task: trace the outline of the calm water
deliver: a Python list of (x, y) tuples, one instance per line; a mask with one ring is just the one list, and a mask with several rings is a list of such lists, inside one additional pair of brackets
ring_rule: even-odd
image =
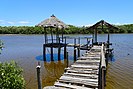
[[(38, 61), (34, 58), (40, 55), (42, 55), (42, 49), (43, 39), (44, 41), (43, 35), (0, 35), (0, 39), (3, 40), (5, 48), (3, 50), (1, 55), (0, 56), (0, 61), (2, 62), (7, 61), (14, 60), (24, 69), (24, 73), (23, 74), (26, 81), (26, 88), (29, 89), (37, 89), (36, 68), (37, 62)], [(115, 61), (111, 62), (109, 62), (107, 73), (107, 82), (106, 89), (133, 89), (133, 34), (112, 34), (111, 37), (111, 42), (113, 43), (112, 48), (114, 48), (114, 55)], [(46, 63), (42, 61), (41, 62), (41, 72), (42, 82), (43, 86), (52, 85), (55, 80), (60, 77), (60, 76), (64, 71), (65, 66), (66, 68), (66, 61), (64, 60), (65, 61)], [(69, 61), (70, 65), (73, 61), (72, 60), (73, 49), (71, 48), (67, 48), (67, 49), (69, 53)], [(107, 37), (108, 36), (103, 34), (98, 36), (99, 37), (98, 41), (106, 41)], [(86, 36), (90, 37), (90, 35), (72, 35), (76, 37), (79, 36)], [(82, 43), (87, 41), (83, 39)], [(68, 40), (68, 42), (72, 42), (72, 40)], [(47, 50), (47, 54), (49, 51), (50, 50)], [(62, 55), (63, 53), (63, 48), (62, 50)], [(55, 53), (56, 55), (56, 51), (55, 49)]]

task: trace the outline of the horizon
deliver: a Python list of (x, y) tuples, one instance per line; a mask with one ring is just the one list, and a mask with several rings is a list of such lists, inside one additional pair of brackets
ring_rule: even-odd
[(117, 25), (133, 24), (133, 17), (132, 19), (133, 14), (132, 10), (133, 6), (133, 4), (132, 6), (133, 1), (129, 0), (128, 1), (126, 0), (121, 1), (119, 0), (112, 0), (107, 2), (106, 0), (99, 1), (97, 0), (83, 0), (85, 1), (77, 0), (69, 0), (61, 2), (59, 1), (61, 0), (44, 0), (46, 1), (40, 0), (39, 2), (34, 0), (25, 0), (21, 1), (13, 0), (12, 1), (8, 0), (2, 0), (0, 4), (0, 9), (1, 13), (0, 18), (0, 26), (34, 26), (44, 20), (48, 18), (53, 14), (60, 20), (64, 22), (65, 24), (77, 26), (81, 27), (82, 26), (90, 26), (103, 19), (104, 20), (112, 24)]

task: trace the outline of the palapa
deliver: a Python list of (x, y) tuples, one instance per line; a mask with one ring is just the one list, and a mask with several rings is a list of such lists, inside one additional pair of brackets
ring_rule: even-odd
[(68, 27), (65, 23), (61, 21), (57, 18), (55, 17), (57, 16), (52, 15), (51, 17), (43, 21), (37, 25), (36, 26), (50, 27), (51, 27), (58, 28), (56, 27), (61, 28), (68, 28)]

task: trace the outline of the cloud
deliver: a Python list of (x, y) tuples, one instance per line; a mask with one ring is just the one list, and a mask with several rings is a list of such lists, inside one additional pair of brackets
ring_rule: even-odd
[(4, 24), (6, 22), (4, 20), (0, 20), (0, 24)]
[(27, 21), (20, 21), (17, 23), (22, 24), (27, 24), (31, 22)]
[(15, 22), (14, 22), (8, 21), (10, 22), (6, 22), (11, 25), (15, 24)]

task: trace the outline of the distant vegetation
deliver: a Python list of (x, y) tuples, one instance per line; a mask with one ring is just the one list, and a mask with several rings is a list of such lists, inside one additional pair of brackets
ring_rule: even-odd
[[(43, 28), (39, 27), (25, 26), (3, 26), (5, 27), (0, 26), (0, 34), (44, 34), (44, 32)], [(69, 25), (69, 28), (64, 30), (64, 33), (67, 34), (89, 34), (93, 32), (90, 30), (86, 30), (86, 27), (82, 26), (84, 27), (78, 27), (71, 25)], [(111, 33), (133, 33), (133, 24), (129, 24), (127, 25), (117, 25), (115, 26), (121, 29), (118, 30), (110, 30)], [(102, 31), (100, 30), (97, 32), (101, 33), (107, 33), (108, 32), (107, 29)], [(47, 33), (50, 33), (50, 30), (47, 30)], [(54, 33), (56, 32), (55, 30)], [(60, 32), (61, 34), (61, 31)]]

